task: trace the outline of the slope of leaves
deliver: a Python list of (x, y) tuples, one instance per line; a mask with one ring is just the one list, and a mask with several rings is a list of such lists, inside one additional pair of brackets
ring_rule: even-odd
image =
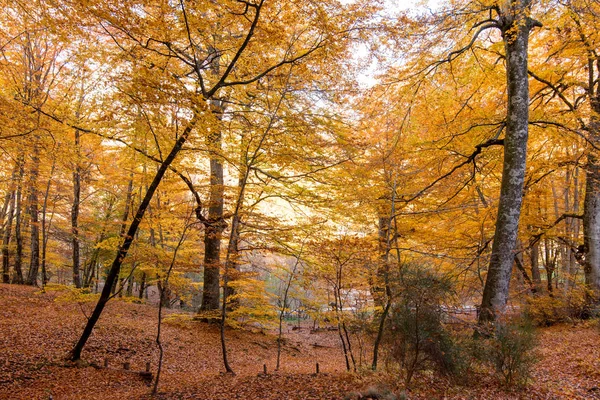
[[(54, 399), (150, 399), (150, 389), (138, 374), (122, 370), (123, 362), (130, 362), (132, 371), (142, 371), (150, 361), (155, 372), (158, 353), (154, 341), (156, 329), (156, 309), (152, 306), (115, 301), (111, 301), (83, 356), (90, 366), (76, 367), (65, 363), (64, 358), (80, 332), (90, 305), (65, 302), (57, 292), (42, 293), (34, 288), (0, 284), (0, 399), (48, 399), (51, 394)], [(308, 328), (299, 331), (291, 330), (286, 332), (281, 371), (274, 373), (276, 350), (276, 338), (273, 334), (251, 333), (237, 330), (227, 332), (235, 376), (222, 375), (218, 326), (194, 321), (191, 315), (170, 311), (165, 319), (163, 341), (165, 348), (165, 361), (158, 399), (341, 399), (349, 392), (362, 390), (378, 382), (387, 382), (395, 391), (393, 374), (375, 374), (351, 375), (344, 372), (344, 361), (335, 332), (310, 333)], [(600, 356), (597, 345), (600, 339), (598, 327), (583, 325), (557, 326), (541, 331), (539, 353), (540, 359), (529, 387), (522, 392), (508, 392), (486, 371), (478, 371), (463, 385), (454, 384), (435, 374), (424, 373), (418, 377), (409, 395), (411, 399), (450, 398), (454, 399), (581, 398), (599, 398)], [(317, 360), (322, 368), (319, 375), (313, 374)], [(106, 357), (111, 362), (108, 369), (100, 368)], [(263, 364), (267, 365), (269, 375), (262, 375)]]

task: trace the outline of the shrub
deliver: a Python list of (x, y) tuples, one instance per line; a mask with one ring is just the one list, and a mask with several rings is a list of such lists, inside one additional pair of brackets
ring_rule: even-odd
[(525, 313), (535, 326), (549, 326), (575, 319), (583, 319), (589, 316), (589, 291), (583, 287), (575, 287), (565, 294), (561, 293), (552, 296), (546, 295), (529, 296), (526, 300), (526, 304)]
[(536, 342), (536, 338), (534, 329), (532, 325), (523, 320), (515, 322), (497, 322), (492, 336), (485, 342), (487, 359), (494, 366), (496, 371), (503, 379), (506, 385), (512, 386), (514, 385), (521, 386), (525, 385), (530, 377), (531, 371), (536, 361), (535, 350)]
[(534, 296), (529, 296), (526, 300), (526, 306), (525, 313), (530, 321), (537, 326), (549, 326), (566, 321), (568, 318), (568, 311), (564, 299), (560, 297), (551, 297), (546, 295)]
[(466, 368), (466, 364), (461, 347), (444, 325), (445, 308), (443, 307), (452, 294), (452, 286), (448, 279), (439, 276), (430, 271), (405, 267), (397, 278), (394, 288), (396, 294), (390, 313), (389, 322), (387, 326), (389, 351), (392, 358), (398, 362), (404, 374), (405, 385), (408, 387), (415, 373), (420, 370), (431, 368), (447, 375), (460, 375)]

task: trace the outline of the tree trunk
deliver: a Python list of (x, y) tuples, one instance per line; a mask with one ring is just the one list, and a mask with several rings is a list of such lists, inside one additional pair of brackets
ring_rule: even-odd
[(34, 138), (33, 150), (31, 158), (32, 164), (30, 174), (29, 201), (29, 205), (31, 229), (30, 235), (31, 239), (30, 248), (30, 263), (27, 284), (32, 285), (37, 285), (37, 279), (39, 271), (40, 261), (40, 247), (39, 216), (38, 193), (38, 187), (37, 189), (39, 170), (39, 154), (40, 152), (39, 137)]
[[(125, 234), (127, 226), (127, 221), (129, 217), (130, 208), (132, 200), (133, 188), (133, 172), (130, 172), (130, 179), (128, 185), (125, 203), (125, 208), (123, 213), (120, 231), (120, 237), (123, 237)], [(119, 269), (117, 272), (117, 279), (113, 282), (111, 290), (113, 294), (116, 292), (119, 275), (120, 275), (121, 265), (119, 265)]]
[[(205, 224), (204, 249), (204, 279), (202, 300), (200, 311), (204, 311), (215, 310), (219, 308), (220, 268), (221, 266), (220, 255), (222, 233), (224, 229), (223, 213), (224, 203), (224, 189), (223, 166), (221, 159), (222, 145), (222, 133), (218, 128), (215, 132), (211, 132), (207, 137), (207, 145), (210, 155), (210, 193), (208, 209), (208, 224)], [(219, 116), (223, 111), (223, 106), (217, 101), (211, 102)]]
[[(596, 301), (600, 298), (600, 161), (599, 152), (595, 149), (590, 148), (588, 152), (586, 167), (586, 189), (584, 203), (584, 212), (583, 225), (585, 258), (584, 271), (586, 284), (593, 293)], [(600, 145), (600, 121), (598, 117), (594, 117), (590, 125), (589, 138), (596, 146)], [(600, 116), (600, 103), (597, 102), (593, 112)]]
[(18, 161), (19, 167), (19, 174), (17, 183), (17, 187), (15, 199), (15, 235), (16, 247), (13, 282), (21, 285), (24, 282), (22, 270), (23, 240), (21, 229), (22, 221), (22, 184), (24, 173), (24, 156), (21, 154)]
[[(45, 286), (49, 280), (46, 265), (46, 259), (49, 228), (49, 223), (47, 227), (47, 218), (46, 220), (47, 213), (49, 194), (53, 176), (56, 164), (56, 160), (54, 158), (49, 178), (47, 182), (46, 187), (42, 209), (42, 218), (41, 222), (42, 234), (41, 243), (42, 241), (41, 258), (42, 280), (42, 286)], [(54, 214), (54, 210), (52, 211), (50, 222), (51, 223)]]
[(539, 268), (539, 242), (537, 242), (531, 247), (530, 254), (530, 260), (532, 279), (535, 286), (538, 291), (541, 287), (541, 276)]
[(12, 225), (14, 214), (15, 200), (16, 196), (15, 192), (11, 192), (11, 198), (5, 225), (4, 226), (3, 238), (2, 251), (2, 279), (3, 283), (10, 283), (9, 253), (9, 247), (11, 235)]
[[(95, 247), (90, 258), (91, 259), (84, 264), (84, 278), (82, 283), (85, 288), (90, 287), (92, 284), (94, 279), (96, 279), (96, 287), (98, 282), (98, 278), (96, 275), (95, 277), (99, 262), (98, 261), (100, 254), (100, 250), (98, 247), (94, 246)], [(112, 217), (113, 209), (116, 201), (116, 197), (111, 197), (106, 208), (106, 213), (103, 222), (102, 230), (95, 243), (96, 245), (103, 242), (106, 238), (107, 225), (108, 225)]]
[(143, 298), (144, 291), (146, 287), (146, 275), (143, 271), (139, 287), (138, 298), (141, 299)]
[[(565, 293), (571, 288), (575, 286), (575, 278), (579, 264), (577, 260), (576, 252), (569, 246), (569, 263), (567, 279), (568, 284), (565, 287)], [(579, 214), (579, 200), (580, 196), (579, 183), (579, 168), (575, 168), (573, 175), (573, 185), (574, 189), (572, 213)], [(569, 218), (570, 230), (570, 238), (573, 243), (577, 243), (579, 239), (580, 229), (580, 220), (575, 218)]]
[(3, 237), (2, 250), (2, 283), (10, 283), (10, 272), (9, 255), (10, 257), (9, 247), (12, 230), (12, 225), (14, 216), (16, 196), (16, 180), (19, 169), (19, 164), (17, 163), (13, 170), (11, 181), (11, 189), (7, 196), (9, 202), (5, 220), (3, 226), (3, 232), (2, 239)]
[(80, 154), (80, 132), (76, 129), (75, 131), (74, 142), (76, 153), (76, 159), (72, 174), (73, 184), (73, 201), (71, 211), (72, 255), (72, 262), (73, 282), (76, 288), (81, 288), (82, 286), (80, 270), (80, 248), (78, 222), (81, 190), (81, 177)]
[(526, 162), (529, 115), (528, 54), (529, 33), (534, 23), (527, 15), (531, 0), (511, 0), (509, 9), (502, 12), (500, 21), (506, 54), (507, 86), (508, 103), (507, 108), (506, 131), (504, 143), (504, 157), (500, 196), (493, 246), (479, 316), (479, 323), (495, 321), (498, 316), (503, 313), (508, 299), (509, 287), (521, 209)]
[(170, 153), (161, 164), (141, 203), (140, 204), (130, 225), (126, 236), (123, 243), (120, 247), (107, 276), (105, 284), (97, 304), (89, 318), (80, 339), (71, 351), (71, 361), (78, 361), (81, 357), (81, 353), (86, 343), (106, 304), (110, 298), (111, 290), (118, 277), (121, 265), (125, 259), (148, 206), (165, 173), (181, 149), (187, 139), (197, 120), (196, 114), (179, 138), (177, 140)]

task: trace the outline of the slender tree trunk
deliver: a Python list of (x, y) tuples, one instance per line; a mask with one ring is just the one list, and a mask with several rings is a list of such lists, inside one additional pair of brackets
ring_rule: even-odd
[(80, 131), (76, 129), (74, 135), (74, 144), (76, 152), (76, 160), (74, 165), (72, 177), (73, 183), (73, 201), (71, 211), (72, 250), (73, 274), (73, 282), (76, 288), (81, 288), (82, 286), (80, 270), (80, 247), (78, 222), (81, 190), (81, 176), (80, 153)]
[[(565, 294), (572, 288), (575, 286), (574, 278), (576, 274), (578, 266), (579, 265), (577, 259), (576, 252), (569, 246), (568, 252), (569, 256), (565, 284)], [(573, 175), (573, 200), (572, 211), (575, 215), (579, 213), (579, 168), (574, 168)], [(568, 237), (572, 243), (577, 243), (579, 239), (580, 228), (579, 219), (573, 218), (567, 218), (569, 236)]]
[(47, 226), (47, 218), (46, 220), (47, 212), (48, 202), (51, 184), (56, 164), (56, 160), (54, 157), (49, 179), (47, 181), (42, 208), (42, 221), (41, 219), (42, 237), (41, 241), (42, 243), (41, 258), (42, 280), (42, 286), (45, 286), (49, 280), (47, 272), (46, 263), (46, 254), (48, 239), (49, 235), (48, 234), (49, 226)]
[(37, 285), (37, 281), (40, 264), (40, 237), (38, 193), (38, 187), (37, 189), (39, 171), (40, 155), (40, 151), (39, 136), (34, 139), (32, 156), (31, 157), (32, 164), (30, 173), (29, 200), (30, 221), (31, 225), (30, 262), (27, 284), (32, 285)]
[(13, 282), (21, 285), (24, 281), (22, 269), (23, 245), (23, 239), (21, 230), (22, 222), (22, 185), (24, 173), (24, 156), (21, 154), (18, 161), (19, 167), (19, 174), (17, 184), (15, 203), (16, 201), (15, 209), (15, 235), (16, 247)]
[(160, 377), (162, 371), (164, 350), (161, 339), (162, 313), (164, 301), (163, 297), (164, 295), (170, 293), (169, 283), (169, 279), (177, 257), (178, 252), (185, 239), (189, 221), (186, 221), (186, 225), (184, 229), (177, 245), (174, 250), (172, 259), (166, 274), (163, 286), (164, 290), (160, 291), (159, 311), (158, 312), (157, 330), (156, 343), (159, 349), (159, 361), (155, 380), (152, 391), (152, 395), (157, 393)]
[(3, 283), (10, 283), (10, 278), (9, 255), (10, 257), (9, 248), (12, 228), (12, 224), (14, 216), (14, 210), (16, 197), (16, 193), (13, 191), (11, 195), (10, 203), (6, 220), (4, 227), (3, 237), (2, 254), (2, 279)]
[[(396, 196), (396, 188), (397, 186), (395, 176), (392, 183), (391, 198), (391, 205), (388, 217), (379, 217), (379, 237), (380, 265), (378, 271), (378, 278), (379, 282), (384, 282), (384, 290), (380, 289), (379, 301), (380, 305), (383, 309), (380, 315), (374, 314), (379, 317), (378, 329), (376, 338), (374, 342), (372, 363), (371, 367), (374, 372), (377, 369), (379, 348), (383, 337), (385, 325), (392, 303), (392, 293), (390, 285), (390, 262), (389, 258), (391, 249), (392, 239), (391, 233), (392, 221), (394, 221), (394, 225), (397, 229), (395, 216), (396, 212), (395, 204)], [(398, 249), (397, 262), (399, 266), (401, 265), (400, 254)], [(393, 238), (397, 241), (396, 229)], [(385, 305), (381, 302), (385, 298)]]
[[(222, 233), (224, 229), (223, 213), (224, 205), (224, 188), (223, 167), (221, 159), (222, 145), (222, 134), (219, 127), (215, 131), (210, 133), (207, 137), (207, 144), (210, 154), (210, 193), (208, 209), (208, 224), (205, 224), (204, 249), (204, 279), (202, 300), (200, 311), (218, 310), (219, 306), (220, 272), (221, 267), (220, 254)], [(211, 102), (219, 115), (223, 113), (223, 108), (219, 101)]]
[(144, 291), (146, 288), (146, 274), (144, 273), (142, 273), (142, 275), (139, 287), (138, 298), (141, 299), (143, 298)]
[(532, 280), (538, 292), (541, 288), (541, 276), (539, 268), (539, 242), (537, 242), (530, 248), (530, 260)]
[[(89, 287), (92, 285), (94, 278), (96, 281), (96, 287), (98, 283), (97, 269), (98, 271), (98, 259), (100, 255), (100, 249), (95, 246), (95, 247), (90, 258), (90, 260), (85, 263), (84, 274), (83, 287)], [(96, 244), (102, 243), (106, 238), (107, 226), (112, 217), (113, 209), (116, 201), (116, 197), (111, 197), (106, 208), (106, 213), (103, 222), (102, 230), (99, 236), (96, 240)]]
[(530, 278), (525, 269), (523, 264), (522, 253), (520, 253), (514, 257), (515, 264), (520, 272), (524, 282), (525, 282), (530, 289), (533, 294), (537, 293), (537, 289)]
[(81, 358), (81, 353), (85, 345), (107, 302), (109, 301), (112, 287), (117, 279), (122, 264), (125, 259), (148, 206), (165, 173), (181, 149), (197, 121), (197, 115), (195, 115), (176, 142), (169, 154), (161, 164), (141, 203), (140, 204), (125, 236), (123, 244), (120, 247), (107, 276), (105, 284), (97, 304), (89, 318), (80, 339), (71, 351), (71, 360), (76, 361)]
[(3, 224), (3, 232), (2, 239), (3, 237), (2, 252), (2, 279), (3, 283), (10, 283), (10, 268), (9, 259), (10, 255), (9, 248), (12, 230), (12, 225), (14, 217), (16, 196), (16, 187), (17, 183), (16, 181), (19, 169), (19, 163), (17, 162), (14, 167), (11, 179), (11, 188), (7, 196), (8, 202), (9, 202), (6, 217)]
[(503, 11), (501, 25), (506, 54), (508, 104), (507, 108), (506, 131), (504, 142), (504, 157), (499, 206), (493, 245), (479, 316), (479, 323), (495, 321), (498, 316), (503, 313), (508, 299), (509, 287), (521, 209), (526, 162), (528, 135), (529, 111), (528, 56), (528, 43), (530, 30), (535, 23), (527, 16), (531, 0), (510, 0), (508, 10)]
[(291, 287), (292, 282), (295, 278), (298, 266), (300, 262), (300, 257), (302, 256), (304, 245), (304, 241), (298, 253), (293, 267), (289, 274), (284, 290), (281, 306), (279, 310), (279, 323), (278, 327), (277, 350), (277, 355), (276, 366), (275, 370), (279, 370), (280, 366), (280, 361), (281, 351), (283, 336), (283, 322), (285, 311), (287, 307), (289, 291)]
[(223, 289), (223, 294), (221, 314), (220, 333), (223, 360), (226, 371), (233, 374), (234, 372), (229, 364), (225, 335), (225, 326), (227, 314), (227, 302), (229, 291), (229, 276), (230, 268), (234, 267), (236, 260), (232, 259), (237, 256), (237, 249), (239, 237), (239, 231), (240, 215), (243, 205), (245, 196), (245, 192), (249, 169), (245, 167), (244, 174), (238, 182), (239, 191), (232, 220), (229, 242), (226, 256), (225, 265)]
[[(133, 190), (133, 172), (131, 172), (127, 190), (126, 198), (125, 203), (125, 208), (123, 213), (120, 231), (120, 235), (122, 238), (125, 234), (127, 226), (127, 222), (129, 218), (130, 206), (131, 206)], [(119, 283), (119, 277), (121, 270), (121, 265), (119, 265), (119, 271), (117, 271), (117, 279), (113, 283), (111, 290), (113, 294), (116, 292), (118, 281)]]
[(0, 237), (4, 237), (4, 230), (6, 226), (6, 219), (8, 212), (9, 206), (13, 197), (14, 189), (12, 186), (12, 184), (16, 175), (16, 168), (13, 168), (13, 171), (11, 179), (11, 184), (5, 197), (2, 208), (0, 211)]

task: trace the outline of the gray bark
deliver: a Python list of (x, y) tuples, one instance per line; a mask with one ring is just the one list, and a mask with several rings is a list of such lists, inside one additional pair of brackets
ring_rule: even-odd
[(3, 219), (3, 229), (2, 236), (3, 240), (2, 245), (2, 283), (10, 283), (9, 245), (11, 237), (12, 225), (14, 216), (16, 196), (16, 189), (17, 181), (16, 181), (20, 166), (18, 162), (17, 162), (14, 167), (11, 179), (11, 187), (9, 193), (7, 194), (8, 208), (5, 214), (6, 220)]
[[(584, 268), (585, 282), (595, 295), (596, 301), (600, 296), (600, 157), (597, 150), (591, 148), (587, 156), (586, 170), (586, 189), (584, 203), (584, 213), (583, 224), (585, 259)], [(589, 140), (598, 146), (600, 143), (600, 120), (594, 117), (590, 125)], [(595, 112), (600, 114), (600, 103), (596, 102)]]
[(504, 310), (508, 299), (509, 287), (521, 211), (522, 197), (525, 173), (528, 135), (529, 108), (528, 61), (528, 41), (533, 22), (527, 16), (531, 0), (511, 0), (508, 9), (502, 11), (499, 19), (506, 51), (507, 89), (508, 101), (505, 138), (504, 143), (504, 160), (496, 227), (490, 262), (483, 295), (479, 317), (479, 323), (494, 321)]
[(2, 283), (9, 283), (10, 281), (9, 251), (9, 247), (11, 235), (12, 225), (13, 220), (14, 216), (14, 209), (15, 205), (16, 195), (13, 190), (10, 194), (10, 202), (4, 227), (2, 247)]
[[(200, 311), (217, 310), (219, 307), (220, 289), (220, 278), (221, 262), (220, 258), (222, 234), (224, 229), (223, 213), (224, 207), (224, 188), (223, 165), (221, 160), (222, 144), (222, 134), (218, 129), (207, 136), (207, 145), (210, 155), (210, 193), (208, 209), (208, 224), (205, 224), (204, 249), (204, 258), (203, 289), (202, 300)], [(211, 101), (211, 104), (220, 116), (223, 111), (223, 107), (219, 101)]]
[(31, 165), (29, 189), (29, 209), (31, 226), (30, 239), (31, 237), (30, 250), (30, 262), (27, 280), (27, 284), (32, 285), (37, 285), (37, 280), (40, 264), (40, 246), (39, 215), (38, 192), (37, 188), (39, 171), (40, 155), (39, 137), (35, 137), (31, 159)]
[[(42, 242), (41, 257), (42, 281), (42, 286), (45, 286), (49, 280), (46, 265), (46, 258), (47, 250), (48, 236), (50, 225), (47, 221), (47, 212), (50, 189), (56, 164), (56, 159), (54, 159), (49, 178), (47, 182), (42, 207), (41, 233), (42, 235), (41, 244)], [(51, 223), (54, 212), (53, 211), (49, 222)]]
[(584, 266), (585, 282), (593, 294), (591, 301), (597, 303), (600, 298), (600, 153), (597, 149), (600, 145), (600, 81), (600, 64), (598, 64), (596, 53), (588, 49), (588, 95), (591, 107), (591, 116), (588, 128), (588, 140), (594, 147), (589, 147), (586, 166), (586, 188), (584, 202), (584, 211), (583, 226), (585, 259)]

